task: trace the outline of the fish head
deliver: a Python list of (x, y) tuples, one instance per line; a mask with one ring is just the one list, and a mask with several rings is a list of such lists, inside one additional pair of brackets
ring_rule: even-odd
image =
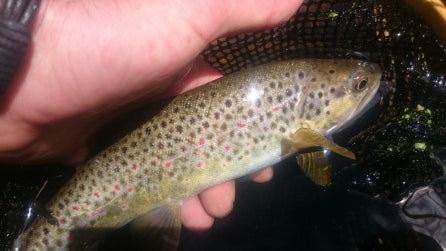
[(305, 123), (310, 125), (310, 128), (319, 132), (324, 135), (329, 135), (336, 132), (350, 124), (363, 113), (370, 102), (376, 94), (380, 84), (382, 71), (377, 64), (368, 62), (353, 60), (333, 60), (319, 66), (311, 72), (316, 75), (311, 78), (312, 82), (311, 85), (307, 85), (307, 90), (302, 93), (303, 97), (303, 111), (300, 116), (305, 120)]

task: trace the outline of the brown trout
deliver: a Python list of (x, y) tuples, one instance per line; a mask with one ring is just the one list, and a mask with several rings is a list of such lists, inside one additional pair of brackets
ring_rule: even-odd
[[(53, 218), (38, 217), (32, 224), (16, 241), (16, 247), (21, 250), (60, 250), (71, 249), (78, 250), (93, 243), (111, 229), (117, 229), (133, 220), (135, 226), (147, 225), (151, 234), (148, 238), (158, 241), (163, 240), (160, 249), (175, 248), (179, 239), (181, 201), (211, 186), (249, 174), (276, 163), (302, 149), (321, 146), (354, 160), (354, 154), (325, 138), (338, 130), (361, 111), (375, 94), (379, 86), (381, 71), (377, 64), (346, 59), (331, 60), (305, 59), (270, 63), (226, 76), (178, 96), (157, 115), (88, 161), (54, 197), (46, 206)], [(311, 170), (323, 168), (321, 154), (303, 153), (299, 163), (306, 173), (319, 183), (327, 184), (320, 172)]]

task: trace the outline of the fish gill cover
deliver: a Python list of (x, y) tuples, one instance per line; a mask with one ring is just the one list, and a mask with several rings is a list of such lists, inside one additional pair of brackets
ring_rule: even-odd
[[(393, 201), (401, 200), (401, 193), (415, 183), (429, 183), (444, 174), (441, 166), (436, 163), (432, 153), (436, 149), (446, 145), (446, 77), (445, 48), (421, 16), (417, 14), (402, 1), (329, 1), (307, 0), (288, 22), (280, 27), (265, 31), (243, 34), (216, 40), (202, 53), (202, 57), (225, 74), (271, 61), (296, 58), (353, 58), (379, 63), (383, 71), (383, 80), (392, 82), (392, 92), (383, 101), (386, 105), (380, 107), (381, 114), (374, 123), (336, 136), (347, 142), (352, 135), (348, 147), (357, 154), (357, 162), (338, 166), (330, 191), (352, 189), (371, 195), (384, 193)], [(0, 249), (8, 250), (26, 218), (28, 206), (46, 179), (51, 180), (39, 198), (43, 204), (73, 172), (70, 168), (50, 165), (39, 167), (37, 174), (36, 167), (1, 167), (1, 193)], [(374, 247), (422, 248), (426, 240), (411, 232), (402, 236), (417, 236), (408, 243), (404, 237), (383, 239), (381, 235), (362, 243), (359, 247), (366, 249)], [(183, 238), (180, 248), (187, 250), (216, 244), (186, 233), (197, 245)], [(295, 166), (283, 172), (290, 175), (281, 175), (283, 187), (287, 190), (301, 173)], [(224, 224), (232, 220), (225, 219), (217, 222), (215, 227), (204, 237), (226, 233), (232, 228)], [(266, 197), (280, 206), (293, 208), (293, 204), (281, 202), (274, 196), (290, 199), (290, 190)], [(318, 247), (334, 243), (316, 244), (318, 239), (310, 238), (307, 242), (295, 243), (294, 247)], [(347, 223), (337, 224), (333, 223), (333, 227), (344, 229), (341, 234), (349, 240), (352, 234)], [(255, 243), (256, 237), (261, 236), (262, 229), (245, 226), (245, 232), (251, 230), (250, 241)], [(304, 191), (310, 192), (316, 189), (315, 198), (325, 198), (322, 192), (305, 182)], [(251, 220), (256, 218), (259, 226), (263, 222), (274, 224), (268, 217), (253, 214)], [(305, 225), (315, 229), (326, 224), (319, 221), (313, 221)], [(238, 185), (242, 195), (248, 184)], [(249, 222), (251, 211), (243, 216)], [(263, 185), (251, 185), (261, 190)], [(295, 203), (302, 203), (297, 195)], [(333, 221), (342, 222), (342, 217)], [(263, 192), (267, 194), (267, 188), (263, 188)], [(271, 186), (278, 186), (273, 181)]]

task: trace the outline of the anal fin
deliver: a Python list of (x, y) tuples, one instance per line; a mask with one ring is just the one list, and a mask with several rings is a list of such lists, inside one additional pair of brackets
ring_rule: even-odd
[(130, 227), (133, 233), (139, 235), (139, 239), (143, 241), (146, 250), (158, 250), (162, 251), (171, 250), (176, 250), (179, 244), (181, 228), (181, 205), (178, 203), (174, 203), (156, 208), (137, 218), (132, 222)]

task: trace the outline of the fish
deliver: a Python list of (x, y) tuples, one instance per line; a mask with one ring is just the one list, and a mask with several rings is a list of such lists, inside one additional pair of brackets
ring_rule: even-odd
[[(341, 130), (366, 109), (367, 105), (377, 92), (382, 74), (380, 67), (374, 63), (348, 59), (295, 59), (270, 63), (227, 75), (176, 97), (155, 116), (86, 162), (46, 205), (51, 217), (38, 217), (15, 241), (14, 250), (76, 250), (94, 245), (104, 235), (129, 223), (138, 232), (144, 233), (147, 239), (159, 250), (175, 250), (178, 244), (181, 225), (181, 202), (211, 186), (252, 173), (277, 163), (294, 154), (319, 146), (351, 159), (355, 158), (355, 154), (329, 140), (330, 135)], [(318, 149), (300, 154), (298, 160), (305, 174), (321, 185), (329, 184), (327, 173), (328, 167)]]

